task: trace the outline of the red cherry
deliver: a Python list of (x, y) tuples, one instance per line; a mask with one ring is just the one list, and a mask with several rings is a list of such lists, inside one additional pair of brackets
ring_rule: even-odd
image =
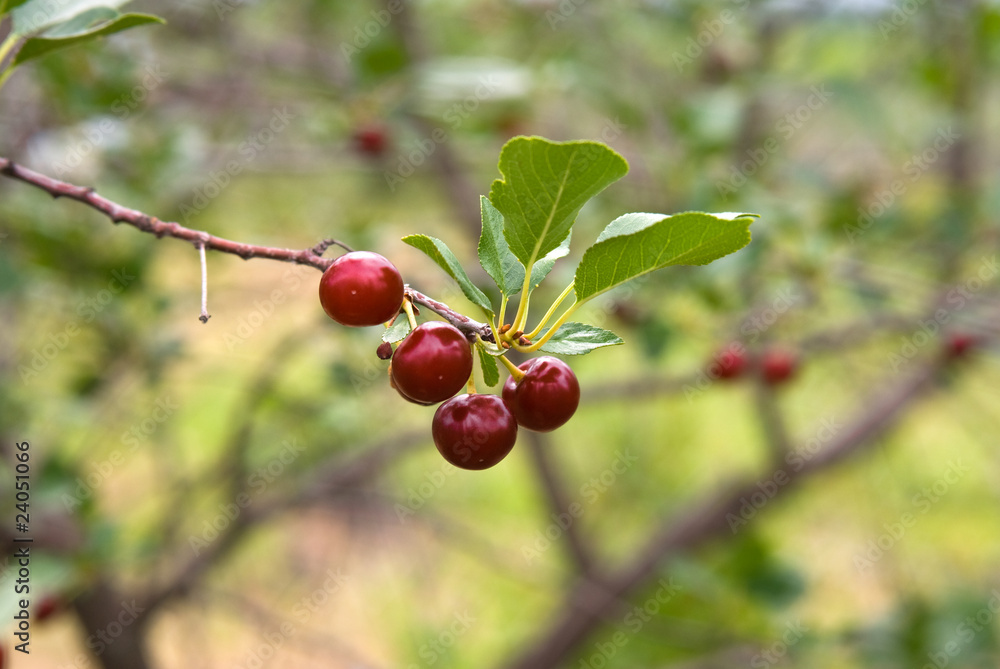
[(398, 313), (403, 301), (404, 286), (400, 273), (387, 259), (376, 253), (361, 251), (351, 252), (337, 258), (323, 274), (319, 287), (320, 301), (326, 313), (336, 322), (349, 326), (375, 326), (390, 320)]
[(406, 395), (401, 391), (399, 389), (392, 375), (392, 366), (390, 362), (389, 371), (389, 382), (391, 387), (405, 400), (412, 403), (423, 406), (429, 406), (435, 404), (435, 402), (424, 402), (418, 401)]
[(356, 150), (361, 153), (371, 156), (379, 156), (383, 154), (388, 147), (388, 135), (387, 131), (383, 126), (377, 125), (368, 125), (357, 129), (353, 135), (353, 140)]
[(540, 432), (551, 431), (566, 423), (576, 411), (580, 397), (580, 388), (576, 376), (568, 365), (559, 359), (549, 356), (542, 356), (523, 363), (519, 367), (526, 375), (517, 383), (512, 375), (506, 380), (502, 393), (503, 399), (521, 427)]
[(966, 333), (957, 332), (949, 334), (946, 343), (946, 351), (949, 358), (959, 358), (964, 357), (967, 352), (978, 344), (978, 338), (973, 335)]
[(776, 385), (785, 382), (794, 375), (798, 365), (798, 358), (793, 352), (782, 349), (771, 349), (764, 353), (761, 360), (761, 372), (766, 383)]
[(36, 608), (34, 617), (37, 622), (43, 622), (57, 613), (62, 609), (61, 599), (54, 595), (47, 595), (42, 598)]
[(745, 349), (740, 345), (734, 344), (722, 350), (716, 355), (710, 368), (720, 379), (731, 379), (739, 377), (745, 370), (747, 363), (747, 359)]
[(518, 425), (510, 411), (500, 397), (487, 394), (463, 394), (449, 400), (438, 407), (432, 422), (432, 434), (436, 447), (446, 460), (457, 467), (470, 470), (482, 470), (496, 465), (510, 452), (516, 441)]
[(472, 372), (473, 360), (469, 342), (457, 328), (445, 322), (431, 321), (422, 324), (413, 330), (399, 345), (394, 353), (391, 372), (393, 381), (398, 391), (407, 398), (419, 403), (437, 403), (455, 395), (466, 385)]

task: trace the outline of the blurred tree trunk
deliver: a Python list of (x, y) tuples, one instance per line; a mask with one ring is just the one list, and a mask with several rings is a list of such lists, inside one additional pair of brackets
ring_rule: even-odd
[(92, 651), (99, 665), (105, 669), (148, 669), (151, 665), (147, 662), (144, 644), (144, 620), (141, 615), (142, 610), (134, 599), (127, 598), (102, 576), (91, 589), (76, 598), (74, 608), (84, 629), (87, 648)]

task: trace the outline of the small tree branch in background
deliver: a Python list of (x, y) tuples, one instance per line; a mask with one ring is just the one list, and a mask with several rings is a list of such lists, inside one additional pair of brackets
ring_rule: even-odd
[(426, 442), (427, 436), (424, 430), (416, 430), (389, 437), (346, 458), (332, 458), (328, 464), (319, 466), (319, 471), (312, 479), (285, 496), (259, 502), (247, 508), (209, 545), (190, 559), (162, 586), (154, 588), (138, 600), (143, 609), (142, 617), (147, 618), (164, 605), (186, 594), (213, 568), (232, 552), (248, 532), (279, 513), (323, 503), (373, 480), (386, 470), (387, 466), (402, 454)]
[(545, 435), (528, 430), (521, 430), (521, 436), (526, 439), (530, 458), (543, 490), (549, 510), (558, 518), (565, 518), (565, 528), (562, 534), (568, 555), (581, 576), (598, 578), (599, 574), (594, 573), (596, 569), (594, 551), (584, 541), (579, 531), (578, 522), (578, 512), (572, 507), (581, 505), (577, 502), (571, 502), (567, 497), (563, 484), (551, 459), (551, 444)]
[[(549, 669), (560, 665), (601, 625), (620, 599), (628, 596), (654, 576), (663, 563), (675, 556), (699, 547), (731, 531), (730, 518), (739, 516), (743, 499), (759, 491), (758, 480), (754, 478), (728, 488), (694, 505), (685, 512), (666, 522), (634, 559), (607, 575), (600, 586), (584, 581), (568, 593), (552, 624), (508, 662), (501, 665), (504, 669)], [(769, 505), (786, 494), (805, 478), (818, 473), (871, 445), (900, 419), (910, 405), (929, 390), (945, 362), (943, 356), (929, 361), (908, 377), (864, 404), (860, 415), (836, 435), (832, 441), (797, 471), (785, 469), (786, 483), (778, 488)]]
[(769, 455), (771, 463), (780, 463), (791, 450), (791, 442), (788, 433), (785, 419), (778, 401), (777, 392), (775, 386), (758, 377), (753, 380), (753, 397), (764, 439), (769, 451)]

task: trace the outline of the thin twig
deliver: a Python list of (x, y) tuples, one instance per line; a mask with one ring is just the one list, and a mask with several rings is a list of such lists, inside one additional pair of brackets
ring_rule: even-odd
[[(299, 250), (261, 246), (232, 241), (183, 226), (175, 222), (165, 222), (137, 210), (123, 206), (97, 194), (94, 189), (78, 186), (52, 178), (19, 165), (4, 157), (0, 157), (0, 174), (27, 183), (47, 192), (55, 198), (63, 197), (80, 202), (104, 214), (115, 223), (125, 223), (159, 238), (172, 237), (190, 242), (205, 249), (236, 255), (244, 259), (261, 258), (306, 265), (325, 271), (334, 261), (320, 256), (330, 245), (337, 245), (350, 252), (350, 246), (333, 239), (325, 239), (314, 247)], [(406, 293), (414, 303), (425, 306), (458, 328), (473, 342), (477, 334), (487, 341), (493, 341), (489, 325), (475, 321), (451, 309), (447, 306), (407, 286)]]
[(198, 243), (198, 248), (200, 257), (202, 286), (201, 307), (201, 312), (199, 319), (203, 324), (207, 324), (210, 317), (207, 310), (207, 297), (208, 293), (207, 284), (207, 266), (205, 246), (204, 243)]

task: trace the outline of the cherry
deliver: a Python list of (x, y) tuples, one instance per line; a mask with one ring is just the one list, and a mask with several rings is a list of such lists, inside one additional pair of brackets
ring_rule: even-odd
[(37, 622), (42, 622), (59, 612), (62, 608), (62, 603), (58, 597), (54, 595), (47, 595), (42, 598), (36, 608), (34, 616)]
[(482, 470), (496, 465), (511, 451), (516, 441), (518, 424), (502, 399), (498, 396), (486, 394), (463, 394), (449, 400), (438, 407), (432, 422), (432, 435), (437, 449), (447, 461), (457, 467), (469, 470)]
[(526, 373), (519, 383), (511, 376), (506, 380), (502, 393), (503, 399), (521, 427), (540, 432), (551, 431), (566, 423), (576, 411), (580, 397), (580, 388), (576, 376), (568, 365), (559, 359), (549, 356), (542, 356), (523, 363), (518, 368)]
[(782, 349), (772, 349), (765, 352), (761, 359), (761, 372), (766, 383), (776, 385), (785, 382), (794, 375), (798, 365), (798, 359), (793, 352)]
[(956, 332), (949, 334), (946, 343), (946, 356), (953, 359), (964, 357), (968, 351), (979, 343), (977, 337), (967, 333)]
[(473, 359), (469, 342), (457, 328), (445, 322), (431, 321), (419, 325), (400, 343), (393, 355), (391, 374), (395, 387), (405, 397), (419, 403), (438, 403), (458, 393), (469, 379), (473, 369)]
[(740, 345), (734, 344), (720, 351), (716, 356), (711, 367), (720, 379), (731, 379), (739, 377), (745, 370), (747, 363), (747, 359), (744, 348)]
[(363, 154), (376, 157), (382, 155), (388, 147), (388, 134), (386, 129), (380, 125), (372, 124), (358, 128), (353, 135), (353, 142), (357, 151)]
[(361, 251), (346, 253), (335, 260), (323, 274), (319, 287), (320, 301), (326, 313), (336, 322), (349, 326), (372, 326), (384, 323), (397, 315), (403, 301), (404, 287), (400, 272), (383, 256), (370, 252)]
[(405, 400), (412, 403), (423, 406), (429, 406), (434, 404), (436, 402), (426, 402), (418, 401), (406, 395), (401, 391), (399, 389), (392, 375), (392, 366), (390, 362), (389, 371), (389, 382), (391, 387)]

